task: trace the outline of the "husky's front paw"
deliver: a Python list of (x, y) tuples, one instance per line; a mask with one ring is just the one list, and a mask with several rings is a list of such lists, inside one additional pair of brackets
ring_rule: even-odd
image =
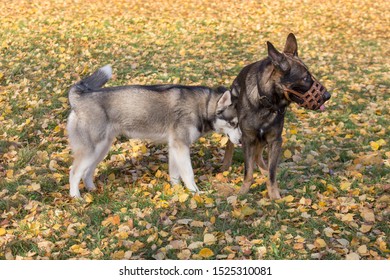
[(179, 178), (172, 178), (171, 176), (170, 182), (172, 187), (176, 185), (180, 185), (181, 183)]
[(75, 198), (81, 199), (80, 191), (78, 189), (74, 190), (71, 189), (69, 195), (70, 193), (70, 197)]
[(189, 188), (190, 192), (194, 194), (200, 193), (200, 191), (196, 185), (195, 187), (193, 187)]

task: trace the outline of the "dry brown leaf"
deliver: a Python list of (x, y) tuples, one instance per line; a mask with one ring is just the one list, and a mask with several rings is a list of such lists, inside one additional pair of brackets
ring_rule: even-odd
[(375, 222), (375, 216), (374, 211), (368, 208), (363, 208), (361, 211), (361, 215), (365, 222)]
[(354, 252), (352, 252), (346, 255), (346, 260), (360, 260), (360, 256), (356, 253)]

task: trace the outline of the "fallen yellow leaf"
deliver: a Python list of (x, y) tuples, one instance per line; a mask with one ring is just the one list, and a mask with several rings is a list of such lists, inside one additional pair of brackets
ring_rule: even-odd
[(104, 255), (99, 248), (97, 248), (93, 250), (92, 253), (94, 256), (100, 257)]
[(120, 216), (118, 215), (116, 215), (112, 217), (112, 224), (115, 225), (119, 225), (120, 223)]
[(212, 205), (214, 202), (213, 198), (209, 197), (205, 197), (204, 199), (204, 203), (207, 205)]
[(6, 171), (6, 176), (8, 179), (12, 179), (14, 175), (14, 171), (11, 169), (10, 169)]
[(318, 248), (322, 248), (326, 247), (327, 244), (326, 243), (324, 239), (318, 238), (317, 238), (314, 243), (314, 245)]
[(120, 251), (115, 252), (111, 255), (112, 257), (112, 259), (117, 260), (119, 260), (124, 259), (125, 253), (125, 251), (124, 250), (120, 250)]
[(292, 156), (292, 152), (291, 151), (287, 149), (288, 150), (285, 150), (283, 154), (286, 159), (290, 159)]
[(389, 251), (387, 248), (387, 243), (384, 241), (380, 241), (378, 242), (379, 244), (379, 249), (383, 252), (388, 253)]
[(370, 145), (372, 149), (372, 150), (377, 151), (378, 150), (380, 146), (377, 142), (373, 141), (372, 142), (371, 140)]
[(128, 238), (128, 234), (125, 232), (119, 232), (117, 235), (118, 238), (121, 239), (127, 239)]
[(383, 139), (378, 139), (380, 140), (376, 141), (378, 145), (382, 146), (386, 145), (386, 141)]
[(289, 203), (293, 201), (294, 199), (295, 198), (291, 195), (289, 195), (283, 198), (284, 201)]
[(184, 202), (188, 199), (189, 195), (188, 193), (182, 193), (178, 195), (178, 198), (179, 202), (183, 203)]
[(94, 202), (93, 201), (93, 197), (90, 193), (86, 193), (84, 197), (85, 197), (85, 202), (90, 203)]
[(183, 48), (181, 48), (179, 52), (180, 56), (184, 57), (186, 54), (186, 50)]
[(351, 183), (349, 182), (342, 182), (340, 185), (340, 189), (343, 190), (349, 190), (351, 185)]
[(372, 141), (371, 140), (370, 145), (372, 149), (372, 150), (376, 151), (380, 149), (382, 146), (386, 145), (386, 141), (383, 139), (381, 139), (377, 141)]
[(200, 250), (199, 255), (204, 258), (208, 258), (213, 256), (214, 254), (212, 250), (208, 248), (204, 248)]
[(225, 146), (227, 143), (229, 139), (227, 136), (225, 136), (221, 138), (220, 143), (221, 146)]
[(61, 128), (58, 124), (54, 129), (53, 131), (56, 133), (60, 132), (61, 130)]
[(246, 217), (247, 216), (249, 216), (257, 212), (256, 211), (256, 210), (246, 205), (242, 207), (241, 210), (241, 214)]
[(290, 129), (290, 134), (294, 135), (298, 133), (297, 129), (298, 128), (294, 127)]
[(155, 177), (160, 178), (162, 176), (162, 172), (159, 170), (157, 170), (156, 174), (155, 172)]

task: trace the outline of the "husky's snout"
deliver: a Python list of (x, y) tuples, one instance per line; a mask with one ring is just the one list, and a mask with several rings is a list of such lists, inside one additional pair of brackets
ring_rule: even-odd
[(231, 132), (227, 133), (228, 136), (231, 142), (236, 145), (241, 146), (241, 138), (242, 134), (240, 128), (238, 127), (234, 129)]

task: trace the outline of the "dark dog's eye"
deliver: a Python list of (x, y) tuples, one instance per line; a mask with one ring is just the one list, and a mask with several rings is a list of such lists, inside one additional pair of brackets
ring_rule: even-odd
[(307, 74), (303, 79), (304, 82), (309, 82), (311, 79), (311, 75), (309, 74)]

